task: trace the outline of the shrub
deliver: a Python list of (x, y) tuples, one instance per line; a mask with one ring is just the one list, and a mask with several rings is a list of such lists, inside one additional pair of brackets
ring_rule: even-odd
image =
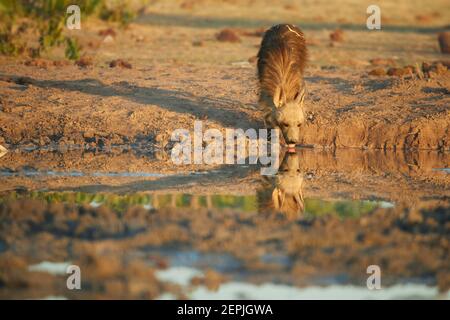
[(82, 17), (86, 17), (94, 15), (104, 20), (117, 22), (122, 26), (129, 24), (136, 15), (135, 11), (124, 1), (120, 0), (116, 1), (98, 0), (81, 0), (77, 1), (67, 0), (0, 0), (0, 21), (2, 21), (0, 28), (0, 54), (7, 55), (17, 55), (22, 53), (26, 50), (26, 45), (20, 41), (20, 33), (24, 31), (17, 23), (18, 20), (26, 20), (37, 30), (38, 38), (38, 47), (32, 48), (28, 48), (28, 53), (32, 56), (39, 56), (44, 52), (53, 47), (63, 45), (65, 46), (65, 56), (69, 59), (79, 59), (81, 47), (76, 39), (70, 36), (64, 35), (64, 29), (66, 18), (66, 8), (72, 4), (76, 4), (80, 6)]

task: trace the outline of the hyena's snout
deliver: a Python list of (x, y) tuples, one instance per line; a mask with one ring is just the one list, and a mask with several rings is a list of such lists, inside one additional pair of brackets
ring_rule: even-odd
[(285, 140), (287, 144), (296, 144), (300, 143), (300, 135), (298, 126), (293, 128), (289, 127), (290, 128), (285, 129), (283, 133)]
[(301, 131), (305, 124), (305, 117), (303, 111), (297, 106), (291, 108), (294, 110), (289, 110), (288, 105), (287, 108), (278, 112), (277, 113), (277, 122), (280, 129), (283, 135), (284, 139), (287, 144), (299, 144), (301, 139)]

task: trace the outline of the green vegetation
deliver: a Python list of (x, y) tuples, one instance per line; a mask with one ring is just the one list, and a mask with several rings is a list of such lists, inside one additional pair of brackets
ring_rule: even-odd
[(122, 26), (127, 26), (135, 17), (136, 19), (137, 12), (130, 7), (126, 2), (122, 1), (118, 2), (113, 6), (109, 5), (103, 1), (100, 6), (99, 16), (102, 20), (109, 21), (118, 22)]
[(347, 218), (357, 218), (371, 212), (375, 209), (379, 207), (379, 203), (372, 201), (351, 201), (347, 200), (335, 201), (325, 201), (318, 199), (305, 199), (306, 217), (315, 217), (330, 214), (338, 215), (337, 216), (342, 219)]
[(80, 47), (77, 40), (72, 38), (68, 38), (70, 37), (66, 38), (66, 45), (65, 54), (66, 58), (70, 59), (71, 60), (75, 60), (79, 59), (80, 55)]
[[(68, 0), (0, 0), (0, 54), (14, 56), (21, 54), (27, 54), (32, 57), (37, 57), (51, 48), (64, 45), (66, 58), (74, 60), (79, 58), (81, 47), (73, 35), (68, 35), (64, 32), (67, 15), (66, 11), (69, 6), (75, 4), (80, 7), (82, 20), (89, 16), (95, 16), (101, 19), (118, 23), (122, 26), (128, 25), (136, 15), (137, 11), (130, 6), (127, 1), (121, 0), (112, 1), (102, 0), (80, 0), (76, 1)], [(38, 44), (34, 47), (28, 47), (25, 41), (21, 39), (26, 34), (36, 38)]]
[(14, 30), (14, 24), (18, 15), (21, 15), (22, 13), (21, 7), (17, 5), (16, 1), (12, 0), (0, 0), (0, 22), (1, 20), (0, 29), (0, 54), (7, 55), (16, 55), (24, 51), (25, 44), (18, 40), (18, 39), (22, 30), (21, 28), (17, 28), (17, 30)]

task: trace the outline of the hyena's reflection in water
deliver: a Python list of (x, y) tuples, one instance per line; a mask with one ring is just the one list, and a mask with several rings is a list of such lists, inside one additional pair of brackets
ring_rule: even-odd
[(303, 173), (300, 168), (300, 153), (286, 153), (280, 166), (277, 175), (270, 177), (263, 177), (263, 189), (258, 191), (259, 212), (266, 212), (270, 211), (283, 214), (289, 219), (293, 220), (301, 217), (304, 211), (303, 186), (304, 180)]

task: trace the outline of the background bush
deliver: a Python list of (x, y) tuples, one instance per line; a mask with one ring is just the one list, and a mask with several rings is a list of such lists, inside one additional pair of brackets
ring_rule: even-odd
[[(75, 4), (80, 6), (82, 21), (89, 16), (95, 16), (101, 19), (109, 21), (117, 22), (122, 26), (129, 24), (136, 15), (137, 10), (133, 10), (127, 1), (121, 0), (112, 1), (102, 0), (81, 0), (77, 1), (71, 0), (0, 0), (0, 54), (7, 55), (16, 55), (25, 53), (33, 57), (38, 57), (44, 52), (53, 47), (63, 45), (65, 46), (65, 56), (69, 59), (78, 59), (80, 54), (80, 46), (75, 38), (64, 34), (64, 29), (67, 16), (66, 11), (68, 6)], [(23, 33), (31, 28), (37, 32), (36, 36), (39, 44), (37, 47), (27, 47), (25, 42), (21, 39)]]

